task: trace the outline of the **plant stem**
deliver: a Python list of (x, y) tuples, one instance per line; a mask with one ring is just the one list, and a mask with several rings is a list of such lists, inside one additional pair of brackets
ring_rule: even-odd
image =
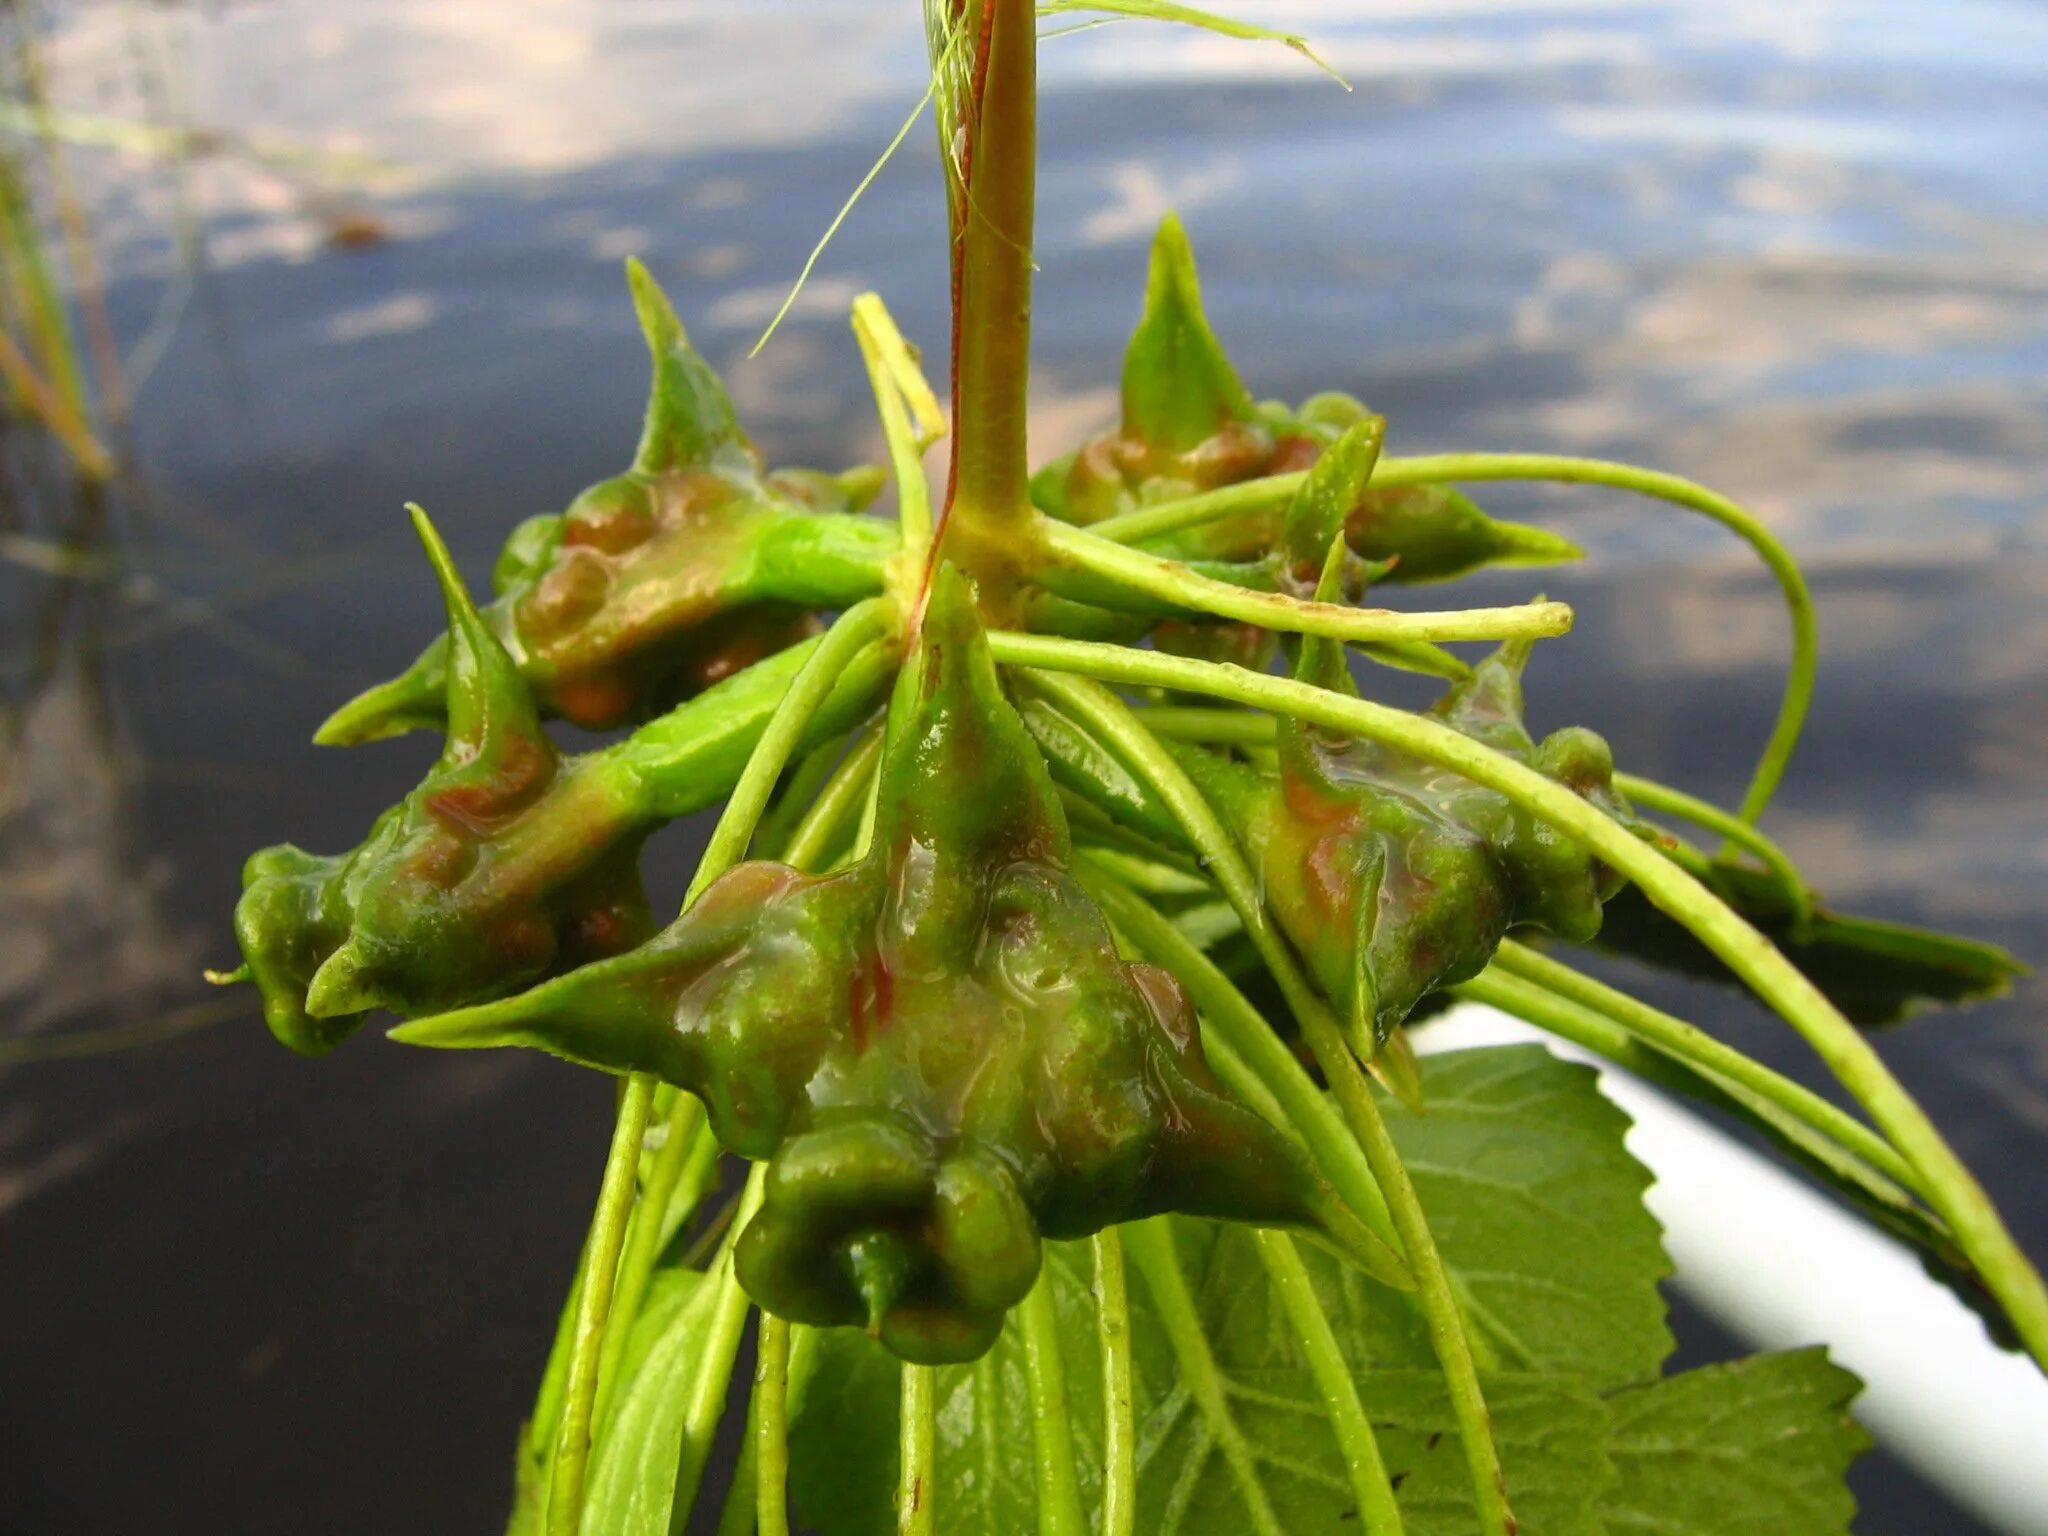
[[(1491, 787), (1577, 841), (1641, 887), (1652, 903), (1682, 924), (1805, 1038), (1922, 1178), (1921, 1186), (1991, 1290), (2036, 1361), (2048, 1366), (2048, 1291), (1978, 1183), (1864, 1037), (1788, 959), (1692, 876), (1565, 786), (1433, 719), (1241, 668), (1107, 645), (997, 632), (989, 637), (999, 663), (1074, 671), (1126, 685), (1176, 688), (1287, 714), (1330, 729), (1386, 743)], [(1381, 1178), (1398, 1220), (1399, 1201)]]
[(0, 331), (0, 376), (18, 394), (40, 422), (57, 438), (86, 477), (95, 480), (111, 479), (116, 467), (111, 453), (95, 438), (89, 426), (54, 393), (11, 339)]
[[(1087, 526), (1099, 538), (1128, 545), (1235, 516), (1280, 510), (1288, 506), (1309, 476), (1307, 470), (1300, 470), (1241, 481), (1204, 492), (1110, 516)], [(1381, 457), (1372, 483), (1381, 484), (1385, 464), (1396, 461)]]
[(1105, 1227), (1091, 1241), (1103, 1386), (1104, 1446), (1102, 1536), (1133, 1536), (1136, 1501), (1136, 1452), (1132, 1347), (1127, 1286), (1121, 1240), (1115, 1227)]
[(884, 735), (880, 721), (863, 732), (842, 760), (792, 834), (782, 859), (796, 869), (814, 871), (832, 851), (848, 821), (860, 809), (880, 758)]
[[(1070, 683), (1057, 694), (1064, 706), (1096, 730), (1171, 809), (1231, 904), (1284, 995), (1358, 1142), (1388, 1210), (1407, 1262), (1459, 1428), (1483, 1536), (1514, 1536), (1515, 1528), (1475, 1362), (1451, 1284), (1413, 1184), (1379, 1113), (1361, 1068), (1327, 1006), (1313, 990), (1265, 911), (1258, 886), (1232, 837), (1194, 783), (1122, 702), (1099, 686)], [(1142, 666), (1155, 659), (1179, 663), (1185, 659), (1083, 642), (1061, 642), (1035, 653), (1076, 660), (1104, 652), (1123, 660), (1107, 664)], [(1030, 663), (1038, 638), (990, 635), (998, 661)], [(1239, 668), (1192, 662), (1201, 676), (1213, 672), (1279, 682)], [(1308, 684), (1292, 684), (1307, 695), (1324, 694)]]
[(1969, 1267), (1955, 1257), (1953, 1241), (1945, 1226), (1918, 1203), (1910, 1190), (1835, 1139), (1774, 1102), (1706, 1068), (1661, 1051), (1611, 1018), (1494, 965), (1455, 987), (1456, 995), (1510, 1014), (1596, 1054), (1644, 1080), (1691, 1097), (1748, 1122), (1794, 1156), (1813, 1166), (1890, 1225), (1924, 1248), (1932, 1245), (1943, 1263), (1960, 1270)]
[(788, 1435), (788, 1405), (790, 1324), (764, 1311), (759, 1328), (754, 1399), (757, 1416), (753, 1441), (755, 1452), (756, 1536), (788, 1536), (787, 1485), (789, 1456)]
[(1084, 1536), (1086, 1528), (1082, 1513), (1058, 1322), (1052, 1296), (1051, 1265), (1042, 1265), (1037, 1281), (1016, 1310), (1022, 1338), (1037, 1457), (1038, 1527), (1041, 1536)]
[(1209, 577), (1178, 563), (1104, 539), (1089, 531), (1040, 516), (1036, 520), (1038, 538), (1046, 555), (1067, 567), (1107, 579), (1128, 590), (1198, 613), (1249, 623), (1271, 631), (1318, 635), (1355, 643), (1398, 641), (1489, 641), (1557, 636), (1571, 629), (1572, 613), (1567, 604), (1549, 601), (1511, 607), (1433, 612), (1402, 612), (1296, 599), (1281, 593), (1258, 592)]
[(580, 1530), (584, 1483), (588, 1465), (595, 1399), (617, 1267), (635, 1197), (638, 1165), (653, 1099), (654, 1079), (639, 1073), (625, 1079), (592, 1227), (566, 1381), (564, 1408), (549, 1485), (548, 1536), (574, 1536)]
[[(571, 1357), (549, 1503), (549, 1536), (576, 1536), (580, 1526), (582, 1498), (607, 1324), (626, 1223), (632, 1210), (639, 1158), (654, 1094), (654, 1079), (645, 1073), (628, 1074), (605, 1171), (580, 1298), (575, 1348)], [(742, 856), (783, 769), (810, 720), (852, 658), (891, 627), (895, 610), (885, 598), (870, 598), (847, 610), (811, 653), (767, 723), (710, 838), (684, 902), (685, 909), (714, 880)], [(677, 1494), (681, 1499), (685, 1468), (692, 1491), (709, 1442), (699, 1449), (696, 1467), (689, 1468), (691, 1440), (686, 1427)], [(749, 1197), (758, 1204), (759, 1167), (748, 1185)], [(720, 1297), (720, 1329), (731, 1303)], [(744, 1295), (732, 1286), (744, 1319)], [(738, 1230), (750, 1208), (744, 1202)]]
[(705, 888), (743, 855), (783, 769), (814, 714), (833, 689), (855, 655), (890, 631), (895, 617), (894, 605), (885, 597), (865, 599), (843, 613), (803, 665), (763, 731), (711, 835), (684, 902), (686, 910)]
[(1631, 774), (1615, 772), (1613, 785), (1640, 808), (1684, 820), (1699, 828), (1722, 836), (1726, 845), (1749, 852), (1778, 880), (1792, 913), (1795, 932), (1804, 929), (1811, 919), (1811, 899), (1797, 868), (1777, 844), (1744, 821), (1709, 802), (1662, 783)]
[(1366, 1536), (1403, 1536), (1403, 1523), (1375, 1436), (1358, 1395), (1357, 1387), (1307, 1270), (1291, 1240), (1283, 1233), (1261, 1230), (1253, 1233), (1260, 1255), (1297, 1332), (1298, 1341), (1324, 1398), (1332, 1429), (1348, 1471)]
[(937, 1370), (932, 1367), (906, 1363), (901, 1366), (901, 1465), (898, 1496), (898, 1529), (901, 1536), (933, 1536), (935, 1526), (937, 1462), (936, 1428)]
[(983, 601), (1001, 600), (992, 579), (1016, 553), (1001, 548), (1030, 517), (1026, 431), (1036, 147), (1035, 8), (1031, 0), (982, 0), (977, 13), (982, 30), (972, 54), (970, 99), (955, 103), (962, 120), (948, 125), (942, 97), (941, 138), (963, 128), (960, 160), (947, 156), (949, 204), (954, 245), (953, 428), (951, 474), (934, 554), (944, 545), (947, 526), (956, 520), (969, 537), (965, 563), (983, 584)]
[(733, 1367), (750, 1302), (735, 1277), (733, 1252), (738, 1238), (761, 1201), (765, 1186), (766, 1163), (757, 1163), (752, 1167), (737, 1211), (705, 1286), (712, 1292), (708, 1302), (713, 1314), (699, 1358), (699, 1371), (685, 1408), (670, 1514), (670, 1531), (678, 1534), (684, 1529), (723, 1410)]
[(1501, 942), (1493, 963), (1508, 974), (1612, 1020), (1661, 1051), (1747, 1089), (1858, 1156), (1909, 1190), (1920, 1191), (1923, 1181), (1918, 1171), (1887, 1141), (1825, 1099), (1693, 1026), (1512, 939)]
[(852, 326), (866, 366), (881, 422), (898, 498), (898, 524), (906, 562), (920, 569), (927, 557), (932, 533), (932, 515), (922, 455), (946, 431), (945, 417), (913, 353), (878, 294), (864, 293), (853, 302)]
[(1210, 1432), (1223, 1453), (1257, 1536), (1285, 1536), (1257, 1470), (1251, 1450), (1230, 1409), (1222, 1378), (1180, 1264), (1167, 1218), (1154, 1218), (1125, 1227), (1127, 1250), (1152, 1295), (1155, 1313), (1168, 1338), (1180, 1368), (1181, 1381), (1197, 1405)]
[(1398, 1255), (1400, 1243), (1382, 1193), (1345, 1124), (1299, 1062), (1255, 1008), (1202, 951), (1154, 908), (1113, 880), (1101, 878), (1084, 865), (1079, 872), (1085, 888), (1114, 924), (1147, 958), (1174, 974), (1185, 985), (1204, 1021), (1242, 1061), (1275, 1100), (1284, 1117), (1281, 1123), (1305, 1142), (1325, 1178), (1368, 1227)]
[[(758, 1482), (761, 1394), (757, 1392), (751, 1398), (741, 1448), (716, 1530), (716, 1536), (765, 1536), (765, 1531), (757, 1529)], [(800, 1413), (811, 1373), (815, 1366), (818, 1330), (800, 1325), (790, 1325), (782, 1409), (785, 1425)], [(773, 1320), (771, 1314), (761, 1314), (764, 1330)], [(783, 1504), (787, 1511), (787, 1484), (785, 1478)]]
[(1165, 739), (1247, 746), (1271, 745), (1276, 739), (1276, 725), (1272, 716), (1252, 711), (1186, 706), (1150, 706), (1134, 709), (1134, 714), (1152, 735)]
[(592, 1423), (605, 1423), (607, 1407), (618, 1385), (616, 1368), (629, 1330), (638, 1315), (660, 1251), (670, 1206), (701, 1125), (702, 1107), (696, 1097), (678, 1090), (665, 1121), (663, 1142), (654, 1159), (642, 1194), (635, 1206), (617, 1274), (613, 1303), (600, 1360), (597, 1396)]

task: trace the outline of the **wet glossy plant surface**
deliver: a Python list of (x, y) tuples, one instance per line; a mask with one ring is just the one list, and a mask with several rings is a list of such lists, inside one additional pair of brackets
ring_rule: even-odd
[[(2001, 173), (2048, 151), (2043, 22), (2023, 5), (1983, 3), (1931, 20), (1907, 4), (1686, 16), (1651, 6), (1336, 7), (1304, 19), (1359, 90), (1347, 97), (1286, 56), (1122, 28), (1046, 46), (1033, 457), (1075, 445), (1114, 413), (1113, 376), (1157, 214), (1178, 206), (1201, 246), (1207, 307), (1256, 394), (1326, 380), (1395, 415), (1404, 454), (1465, 441), (1626, 457), (1710, 479), (1764, 514), (1812, 572), (1825, 649), (1816, 715), (1766, 824), (1829, 894), (1861, 911), (1966, 930), (2040, 962), (2048, 897), (2048, 533), (2038, 491), (2048, 466), (2048, 205), (2038, 183)], [(921, 89), (920, 42), (901, 5), (740, 8), (450, 8), (430, 24), (405, 9), (308, 4), (230, 12), (200, 34), (200, 99), (234, 121), (314, 137), (356, 127), (379, 156), (434, 164), (434, 181), (377, 195), (394, 238), (373, 250), (327, 250), (229, 167), (211, 172), (213, 259), (138, 410), (139, 453), (158, 494), (120, 509), (121, 546), (160, 588), (207, 603), (205, 619), (148, 601), (0, 566), (0, 681), (17, 725), (0, 746), (0, 1022), (9, 1040), (211, 1009), (195, 971), (233, 958), (224, 922), (244, 850), (281, 839), (339, 848), (419, 777), (418, 742), (315, 755), (303, 741), (334, 701), (403, 668), (438, 620), (399, 506), (429, 505), (474, 584), (512, 521), (556, 506), (624, 460), (645, 379), (617, 259), (637, 251), (660, 276), (776, 462), (841, 462), (879, 450), (844, 302), (876, 286), (914, 340), (944, 336), (939, 200), (923, 133), (858, 209), (786, 328), (759, 360), (739, 362), (810, 241)], [(527, 1403), (589, 1201), (610, 1107), (602, 1084), (523, 1056), (421, 1057), (364, 1038), (316, 1069), (279, 1052), (240, 998), (233, 1015), (159, 1048), (9, 1069), (0, 1078), (0, 1473), (22, 1530), (490, 1530), (502, 1509), (508, 1431)], [(1583, 720), (1639, 770), (1732, 804), (1775, 709), (1783, 626), (1769, 582), (1720, 534), (1589, 491), (1528, 494), (1500, 487), (1488, 508), (1564, 530), (1597, 558), (1543, 579), (1581, 614), (1575, 635), (1546, 649), (1538, 731)], [(1886, 1051), (2037, 1252), (2048, 1251), (2048, 1210), (2029, 1182), (2048, 1146), (2048, 1065), (2032, 978), (2011, 997), (1895, 1036)], [(162, 170), (101, 166), (115, 325), (139, 336), (169, 281)], [(1787, 1071), (1813, 1076), (1791, 1035), (1730, 995), (1701, 991), (1683, 1010)], [(1945, 1522), (1880, 1470), (1864, 1483), (1872, 1536)], [(648, 860), (668, 909), (692, 860), (680, 835)], [(109, 41), (81, 22), (58, 61), (87, 72)], [(1481, 577), (1470, 602), (1521, 601), (1527, 574)]]

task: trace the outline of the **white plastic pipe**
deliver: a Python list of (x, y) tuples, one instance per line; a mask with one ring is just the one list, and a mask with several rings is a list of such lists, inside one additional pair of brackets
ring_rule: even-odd
[(1782, 1168), (1643, 1082), (1498, 1010), (1463, 1003), (1416, 1033), (1417, 1049), (1430, 1052), (1512, 1043), (1540, 1042), (1560, 1056), (1600, 1067), (1602, 1091), (1632, 1117), (1628, 1148), (1656, 1177), (1646, 1203), (1664, 1225), (1677, 1286), (1689, 1300), (1730, 1332), (1765, 1351), (1826, 1344), (1833, 1358), (1867, 1383), (1853, 1411), (1887, 1450), (1980, 1519), (2007, 1536), (2048, 1536), (2048, 1382), (2025, 1356), (2006, 1353), (1990, 1343), (1977, 1316), (1926, 1274), (1908, 1250)]

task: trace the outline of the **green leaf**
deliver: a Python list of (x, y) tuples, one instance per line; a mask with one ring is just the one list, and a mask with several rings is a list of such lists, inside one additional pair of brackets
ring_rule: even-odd
[(1824, 1350), (1812, 1349), (1707, 1367), (1609, 1397), (1612, 1422), (1607, 1448), (1620, 1477), (1599, 1503), (1608, 1536), (1847, 1536), (1856, 1505), (1843, 1483), (1849, 1464), (1869, 1443), (1846, 1407), (1861, 1387), (1855, 1377), (1828, 1362)]
[[(1479, 1338), (1482, 1358), (1490, 1349), (1501, 1368), (1579, 1375), (1601, 1390), (1656, 1378), (1673, 1345), (1658, 1284), (1670, 1273), (1658, 1224), (1641, 1203), (1651, 1177), (1622, 1145), (1628, 1118), (1599, 1094), (1592, 1069), (1560, 1061), (1539, 1045), (1443, 1053), (1423, 1062), (1426, 1110), (1418, 1116), (1382, 1094), (1381, 1105)], [(1357, 1342), (1355, 1360), (1429, 1367), (1434, 1361), (1417, 1311), (1361, 1279), (1350, 1281), (1346, 1311)]]
[[(1614, 1475), (1601, 1447), (1608, 1420), (1601, 1402), (1584, 1387), (1565, 1379), (1518, 1373), (1490, 1378), (1486, 1390), (1496, 1438), (1522, 1536), (1602, 1536), (1594, 1504)], [(1250, 1451), (1277, 1532), (1297, 1533), (1354, 1531), (1359, 1518), (1314, 1379), (1304, 1367), (1278, 1367), (1226, 1376), (1226, 1401)], [(1359, 1390), (1403, 1514), (1406, 1536), (1470, 1536), (1477, 1524), (1468, 1470), (1442, 1380), (1434, 1370), (1360, 1372)], [(1142, 1376), (1139, 1399), (1141, 1455), (1139, 1526), (1169, 1536), (1239, 1536), (1261, 1530), (1214, 1434), (1183, 1387)]]
[[(1817, 905), (1811, 922), (1796, 924), (1777, 880), (1767, 874), (1719, 860), (1707, 864), (1704, 877), (1712, 891), (1766, 935), (1852, 1022), (1867, 1029), (1896, 1024), (1923, 1012), (2005, 995), (2027, 968), (1997, 946), (1928, 929), (1837, 914)], [(1632, 885), (1608, 902), (1595, 947), (1680, 974), (1728, 986), (1741, 985), (1724, 964), (1678, 924), (1652, 906)]]
[[(1206, 1360), (1176, 1350), (1149, 1283), (1132, 1289), (1132, 1330), (1140, 1452), (1140, 1524), (1144, 1529), (1198, 1536), (1335, 1531), (1353, 1528), (1359, 1516), (1321, 1396), (1245, 1229), (1206, 1222), (1174, 1220), (1174, 1251), (1195, 1301), (1207, 1347)], [(1518, 1372), (1491, 1376), (1486, 1387), (1496, 1438), (1524, 1536), (1600, 1536), (1593, 1503), (1612, 1475), (1602, 1449), (1608, 1417), (1596, 1394), (1580, 1380)], [(1468, 1536), (1476, 1526), (1468, 1470), (1443, 1381), (1432, 1362), (1415, 1369), (1358, 1369), (1356, 1380), (1411, 1536)], [(1339, 1283), (1336, 1261), (1302, 1250), (1321, 1288)], [(1203, 1410), (1201, 1384), (1211, 1374), (1219, 1384), (1224, 1423)], [(1393, 1293), (1372, 1287), (1375, 1307), (1406, 1306)], [(1367, 1284), (1352, 1270), (1343, 1276), (1354, 1298)], [(1240, 1441), (1246, 1455), (1234, 1462), (1232, 1440)], [(1342, 1338), (1345, 1322), (1330, 1308)]]
[(684, 1417), (715, 1312), (706, 1302), (717, 1294), (699, 1271), (671, 1268), (655, 1274), (619, 1362), (623, 1377), (610, 1414), (593, 1447), (583, 1528), (613, 1536), (667, 1536)]
[[(797, 1524), (828, 1536), (891, 1532), (895, 1524), (892, 1502), (897, 1484), (901, 1364), (866, 1335), (844, 1327), (819, 1332), (814, 1372), (800, 1408), (795, 1411), (790, 1427), (790, 1501)], [(940, 1519), (950, 1518), (941, 1503)]]
[[(866, 1336), (848, 1328), (822, 1332), (815, 1371), (791, 1431), (791, 1496), (801, 1523), (825, 1536), (881, 1536), (896, 1529), (900, 1364)], [(951, 1536), (1009, 1536), (1037, 1529), (1037, 1471), (1034, 1432), (1020, 1329), (1013, 1315), (992, 1351), (975, 1363), (940, 1368), (938, 1401), (939, 1471), (935, 1492), (939, 1528)], [(1092, 1264), (1087, 1243), (1047, 1242), (1044, 1247), (1059, 1324), (1083, 1508), (1094, 1509), (1101, 1497), (1101, 1377), (1092, 1298)]]

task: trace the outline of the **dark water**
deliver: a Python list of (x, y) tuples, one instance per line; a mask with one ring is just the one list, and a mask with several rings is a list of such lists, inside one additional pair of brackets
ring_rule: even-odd
[[(2048, 11), (2026, 2), (1396, 4), (1268, 7), (1311, 31), (1358, 87), (1346, 96), (1287, 54), (1123, 26), (1047, 45), (1037, 317), (1041, 454), (1101, 422), (1156, 215), (1178, 205), (1196, 240), (1212, 315), (1256, 391), (1351, 390), (1390, 415), (1397, 449), (1528, 448), (1632, 457), (1704, 478), (1763, 512), (1813, 573), (1826, 651), (1814, 724), (1767, 825), (1841, 904), (2048, 953), (2048, 179)], [(341, 848), (416, 778), (430, 748), (418, 738), (340, 755), (305, 744), (328, 706), (402, 663), (437, 622), (434, 592), (398, 508), (422, 500), (478, 581), (504, 528), (624, 463), (644, 372), (617, 261), (639, 251), (665, 282), (775, 460), (835, 464), (878, 448), (843, 306), (877, 286), (915, 340), (944, 338), (933, 149), (921, 130), (852, 217), (790, 325), (758, 361), (741, 358), (811, 240), (922, 88), (910, 4), (244, 6), (145, 27), (202, 119), (357, 151), (431, 176), (369, 183), (393, 239), (370, 251), (323, 249), (303, 192), (232, 157), (189, 169), (87, 156), (118, 332), (131, 344), (189, 290), (136, 422), (151, 491), (106, 513), (150, 591), (73, 589), (0, 561), (0, 681), (14, 722), (0, 767), (0, 1025), (7, 1037), (210, 1016), (193, 972), (232, 955), (226, 922), (244, 853), (274, 840)], [(316, 1065), (287, 1056), (245, 1011), (150, 1050), (0, 1071), (0, 1531), (479, 1532), (501, 1518), (512, 1428), (527, 1402), (603, 1157), (605, 1086), (541, 1059), (413, 1054), (368, 1038)], [(1716, 528), (1609, 495), (1500, 492), (1488, 505), (1567, 527), (1597, 558), (1544, 584), (1581, 614), (1531, 677), (1536, 716), (1597, 726), (1628, 765), (1730, 803), (1773, 713), (1785, 628), (1772, 588)], [(2048, 1067), (2038, 978), (2007, 1002), (1917, 1024), (1884, 1047), (2000, 1199), (2032, 1252), (2048, 1256)], [(69, 17), (54, 61), (68, 101), (138, 111), (125, 7)], [(1663, 989), (1676, 1007), (1811, 1079), (1797, 1042), (1736, 999)], [(1881, 1466), (1863, 1483), (1870, 1536), (1973, 1529)], [(67, 526), (19, 440), (6, 461), (29, 529)], [(193, 279), (172, 235), (180, 202), (203, 211), (209, 259)], [(1474, 602), (1527, 596), (1526, 577), (1476, 586)]]

